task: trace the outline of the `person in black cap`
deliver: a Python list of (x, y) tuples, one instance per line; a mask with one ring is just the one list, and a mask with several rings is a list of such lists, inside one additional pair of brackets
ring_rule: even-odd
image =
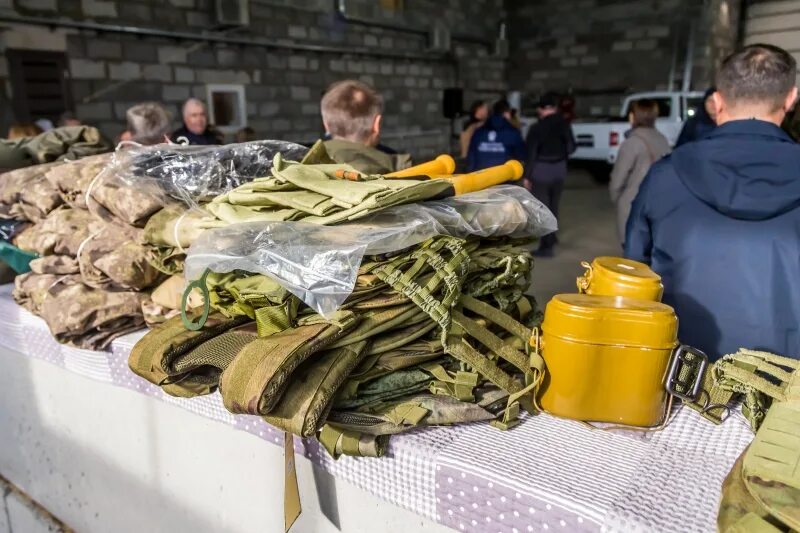
[[(523, 183), (526, 188), (558, 217), (558, 207), (567, 172), (567, 160), (569, 155), (575, 151), (576, 147), (574, 136), (570, 125), (558, 110), (558, 97), (553, 93), (546, 93), (540, 99), (538, 106), (539, 121), (529, 129), (526, 140), (528, 154)], [(554, 253), (554, 246), (557, 242), (556, 233), (542, 237), (536, 255), (551, 257)]]

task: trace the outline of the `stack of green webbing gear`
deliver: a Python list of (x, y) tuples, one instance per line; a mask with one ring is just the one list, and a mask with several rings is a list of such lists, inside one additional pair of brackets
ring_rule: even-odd
[(129, 363), (134, 372), (177, 396), (205, 395), (218, 387), (225, 405), (231, 412), (263, 416), (269, 423), (303, 437), (317, 436), (332, 455), (346, 454), (374, 456), (382, 455), (389, 435), (421, 426), (494, 419), (500, 428), (514, 425), (521, 398), (541, 381), (543, 362), (528, 349), (535, 306), (522, 294), (528, 287), (531, 265), (529, 253), (509, 242), (438, 237), (388, 257), (365, 256), (354, 289), (340, 309), (326, 318), (314, 312), (270, 277), (238, 271), (226, 274), (207, 273), (202, 280), (212, 312), (199, 329), (189, 330), (176, 317), (150, 331), (133, 349)]
[(689, 405), (717, 424), (731, 411), (730, 401), (736, 398), (742, 399), (742, 412), (756, 433), (755, 439), (736, 462), (724, 483), (718, 521), (719, 531), (767, 533), (787, 531), (800, 531), (800, 361), (763, 352), (742, 349), (737, 354), (725, 356), (714, 364), (707, 372), (703, 393), (697, 403)]

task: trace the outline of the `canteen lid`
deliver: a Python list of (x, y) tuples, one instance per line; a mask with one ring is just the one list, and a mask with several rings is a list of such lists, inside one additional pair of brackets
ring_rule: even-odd
[(661, 284), (661, 277), (657, 274), (646, 264), (628, 259), (617, 257), (603, 256), (593, 259), (592, 266), (593, 269), (606, 271), (610, 275), (635, 283), (648, 284)]
[(546, 307), (542, 330), (545, 335), (552, 335), (576, 342), (591, 344), (627, 346), (656, 349), (672, 349), (677, 341), (678, 319), (671, 307), (662, 303), (648, 300), (615, 296), (604, 296), (580, 294), (561, 294), (553, 297)]

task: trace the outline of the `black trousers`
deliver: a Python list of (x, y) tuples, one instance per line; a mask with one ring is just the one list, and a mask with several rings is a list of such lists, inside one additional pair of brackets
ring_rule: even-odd
[[(530, 192), (539, 200), (548, 207), (557, 219), (559, 214), (559, 205), (567, 172), (567, 161), (559, 162), (536, 162), (531, 174), (532, 187)], [(540, 249), (550, 249), (556, 244), (557, 238), (556, 233), (552, 233), (543, 237), (540, 242)]]

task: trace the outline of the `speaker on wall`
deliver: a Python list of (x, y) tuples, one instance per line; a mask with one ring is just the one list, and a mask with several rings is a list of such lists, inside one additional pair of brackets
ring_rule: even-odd
[(445, 118), (452, 119), (459, 117), (463, 112), (463, 89), (459, 88), (445, 88), (443, 91), (443, 114)]

